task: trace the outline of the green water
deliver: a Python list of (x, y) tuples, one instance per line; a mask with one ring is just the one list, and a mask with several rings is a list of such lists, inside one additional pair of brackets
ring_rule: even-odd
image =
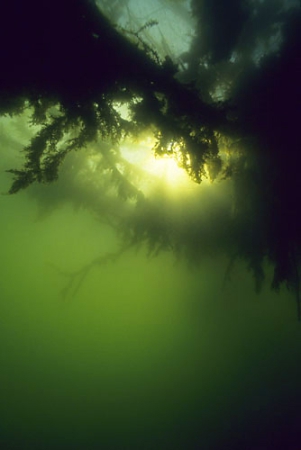
[[(75, 294), (62, 295), (73, 273), (95, 258), (118, 249), (118, 243), (112, 229), (98, 222), (88, 211), (74, 209), (66, 203), (44, 218), (40, 218), (36, 202), (26, 191), (14, 196), (1, 195), (0, 244), (1, 248), (0, 321), (1, 325), (0, 356), (0, 444), (4, 450), (39, 449), (93, 450), (168, 449), (291, 449), (291, 440), (297, 436), (299, 419), (301, 366), (300, 348), (301, 328), (297, 320), (294, 298), (284, 291), (278, 295), (270, 293), (267, 286), (260, 295), (254, 294), (253, 281), (242, 264), (233, 271), (231, 283), (223, 284), (227, 261), (224, 257), (205, 257), (200, 268), (192, 270), (183, 262), (176, 262), (170, 253), (161, 253), (158, 257), (148, 258), (143, 248), (139, 251), (129, 250), (115, 261), (91, 269)], [(2, 160), (1, 170), (10, 167), (16, 156), (9, 152)], [(1, 174), (1, 191), (5, 191), (9, 184), (9, 174)]]
[(74, 297), (62, 299), (61, 292), (68, 278), (54, 269), (76, 270), (95, 256), (114, 247), (115, 239), (110, 230), (101, 226), (86, 213), (64, 207), (44, 221), (36, 221), (36, 206), (25, 193), (15, 197), (1, 196), (1, 361), (0, 384), (1, 388), (0, 421), (2, 448), (73, 449), (159, 449), (222, 448), (229, 439), (234, 442), (246, 434), (252, 436), (287, 419), (294, 420), (300, 396), (300, 326), (297, 322), (293, 300), (287, 294), (271, 295), (267, 289), (260, 297), (253, 294), (251, 281), (243, 269), (237, 271), (235, 281), (221, 289), (225, 260), (207, 260), (198, 271), (189, 271), (184, 265), (176, 264), (168, 253), (150, 260), (141, 252), (124, 254), (117, 262), (93, 269)]

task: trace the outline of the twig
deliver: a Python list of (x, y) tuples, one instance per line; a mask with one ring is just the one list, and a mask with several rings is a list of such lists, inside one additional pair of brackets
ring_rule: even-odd
[(68, 297), (74, 298), (78, 292), (86, 278), (92, 269), (96, 266), (100, 266), (117, 261), (123, 254), (127, 250), (132, 246), (130, 245), (122, 247), (116, 252), (107, 253), (94, 259), (89, 263), (85, 265), (78, 270), (72, 272), (64, 271), (59, 268), (52, 263), (48, 263), (56, 272), (63, 276), (68, 278), (68, 281), (64, 288), (61, 290), (61, 294), (64, 300)]

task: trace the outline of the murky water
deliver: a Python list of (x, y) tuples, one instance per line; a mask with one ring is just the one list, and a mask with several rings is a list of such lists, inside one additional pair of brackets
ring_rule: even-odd
[[(260, 295), (254, 294), (254, 283), (243, 262), (236, 263), (229, 282), (224, 283), (229, 260), (217, 252), (205, 254), (199, 267), (193, 269), (183, 261), (176, 261), (171, 253), (162, 251), (157, 257), (149, 257), (146, 249), (131, 248), (119, 254), (119, 242), (112, 228), (99, 220), (93, 210), (99, 192), (88, 202), (93, 190), (79, 179), (80, 188), (86, 189), (76, 208), (69, 200), (79, 195), (72, 173), (59, 188), (35, 187), (12, 196), (0, 194), (0, 449), (8, 450), (301, 450), (301, 329), (293, 296), (284, 290), (279, 294), (271, 293), (267, 283)], [(190, 3), (197, 9), (197, 2), (177, 1), (146, 2), (132, 0), (119, 4), (119, 10), (110, 2), (97, 2), (111, 9), (111, 18), (130, 33), (141, 33), (146, 42), (157, 50), (160, 57), (173, 56), (181, 71), (188, 68), (186, 53), (196, 36), (189, 8)], [(187, 206), (184, 214), (177, 206), (179, 192), (189, 192), (183, 186), (162, 200), (158, 190), (154, 210), (145, 211), (152, 216), (169, 208), (189, 244), (190, 221), (195, 235), (214, 227), (211, 236), (225, 225), (219, 221), (221, 215), (214, 215), (229, 197), (228, 187), (216, 196), (214, 192), (200, 201), (197, 193), (181, 202)], [(4, 170), (22, 166), (22, 157), (20, 151), (33, 133), (25, 119), (5, 117), (0, 121), (0, 193), (6, 193), (12, 179)], [(246, 35), (241, 46), (247, 57), (263, 58), (265, 49), (260, 40), (273, 48), (273, 35), (265, 34), (263, 23), (267, 20), (268, 30), (278, 28), (282, 18), (265, 13), (262, 20), (255, 21), (248, 33), (255, 43), (254, 56)], [(97, 179), (97, 165), (102, 156), (96, 155), (83, 170), (93, 172), (92, 185)], [(215, 80), (213, 99), (227, 95)], [(173, 169), (164, 165), (160, 170), (174, 180)], [(145, 171), (152, 174), (158, 170), (146, 161)], [(124, 154), (135, 147), (133, 143), (124, 146)], [(259, 111), (252, 98), (250, 111)], [(141, 224), (147, 224), (148, 218), (141, 217)], [(297, 1), (286, 1), (287, 8)], [(217, 13), (217, 23), (224, 24)], [(230, 15), (236, 8), (233, 1)], [(225, 81), (230, 76), (225, 69)], [(235, 61), (235, 47), (231, 57)], [(223, 230), (217, 237), (226, 235)]]
[(118, 260), (91, 269), (75, 295), (62, 296), (62, 291), (69, 283), (71, 273), (79, 269), (94, 258), (116, 248), (116, 240), (112, 232), (83, 211), (75, 212), (66, 205), (44, 220), (37, 221), (36, 205), (25, 192), (15, 196), (1, 196), (1, 320), (0, 423), (1, 437), (4, 449), (100, 449), (141, 449), (248, 448), (246, 442), (257, 441), (256, 434), (274, 439), (279, 426), (286, 430), (286, 422), (296, 421), (300, 398), (300, 326), (297, 322), (293, 299), (287, 294), (271, 294), (267, 288), (259, 297), (253, 293), (252, 281), (243, 268), (237, 267), (233, 281), (222, 287), (226, 260), (209, 259), (197, 270), (192, 271), (166, 254), (150, 259), (142, 252), (127, 251)]

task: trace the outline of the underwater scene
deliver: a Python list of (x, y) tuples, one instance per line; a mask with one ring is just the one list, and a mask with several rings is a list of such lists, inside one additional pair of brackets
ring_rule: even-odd
[[(226, 280), (229, 261), (223, 254), (206, 252), (197, 268), (176, 257), (168, 249), (154, 256), (146, 247), (129, 247), (121, 251), (117, 233), (90, 211), (71, 202), (73, 196), (88, 205), (90, 191), (60, 184), (60, 195), (57, 200), (56, 183), (35, 191), (34, 187), (13, 196), (1, 195), (1, 379), (0, 430), (2, 449), (236, 449), (297, 448), (292, 445), (299, 434), (301, 389), (300, 323), (297, 319), (294, 296), (284, 289), (279, 293), (270, 292), (268, 281), (259, 295), (254, 292), (254, 281), (244, 262), (237, 262)], [(1, 190), (4, 195), (10, 185), (10, 175), (3, 170), (17, 163), (19, 147), (27, 137), (24, 122), (19, 118), (1, 120), (1, 142), (11, 147), (11, 153), (1, 152)], [(188, 182), (189, 210), (201, 200), (200, 211), (207, 217), (221, 210), (221, 201), (227, 205), (224, 187), (208, 186), (210, 202), (193, 193), (194, 185)], [(162, 210), (171, 204), (178, 215), (184, 210), (177, 194), (177, 199), (159, 206)], [(161, 183), (153, 195), (157, 198)], [(169, 187), (171, 197), (176, 186)], [(64, 183), (64, 174), (58, 183)]]
[(53, 0), (49, 2), (15, 0), (0, 8), (0, 210), (0, 448), (4, 450), (301, 450), (301, 232), (299, 216), (301, 190), (299, 147), (301, 28), (301, 9), (299, 0), (243, 0)]

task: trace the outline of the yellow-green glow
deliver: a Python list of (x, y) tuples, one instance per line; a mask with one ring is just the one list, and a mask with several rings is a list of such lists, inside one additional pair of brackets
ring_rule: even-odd
[(146, 135), (135, 141), (126, 141), (121, 148), (121, 155), (129, 162), (135, 165), (145, 172), (145, 176), (143, 180), (141, 180), (141, 189), (149, 194), (154, 187), (156, 189), (159, 185), (172, 192), (177, 192), (197, 189), (197, 185), (190, 178), (183, 168), (181, 168), (176, 160), (174, 155), (170, 155), (156, 156), (153, 149), (155, 144), (155, 138), (150, 135)]
[(151, 157), (145, 161), (145, 168), (148, 172), (157, 176), (164, 179), (166, 183), (175, 186), (183, 183), (187, 183), (187, 177), (179, 167), (176, 162), (173, 158), (167, 155), (163, 155), (165, 156), (154, 158)]
[[(0, 196), (1, 211), (0, 232), (1, 255), (0, 320), (1, 400), (0, 404), (1, 448), (21, 449), (106, 450), (129, 450), (152, 449), (164, 450), (221, 449), (220, 442), (228, 441), (228, 427), (234, 435), (249, 430), (249, 423), (260, 414), (261, 404), (265, 411), (286, 399), (287, 404), (300, 398), (300, 329), (286, 293), (277, 296), (266, 291), (260, 297), (253, 295), (253, 282), (239, 261), (231, 283), (222, 288), (228, 261), (218, 254), (210, 256), (205, 248), (199, 268), (194, 271), (174, 259), (172, 253), (162, 252), (155, 258), (146, 257), (143, 249), (126, 252), (114, 262), (93, 267), (74, 296), (62, 297), (61, 293), (71, 275), (94, 260), (119, 248), (120, 243), (113, 227), (103, 222), (102, 207), (107, 201), (124, 219), (124, 229), (134, 208), (122, 208), (122, 201), (114, 202), (116, 195), (110, 172), (103, 167), (103, 156), (110, 147), (99, 143), (67, 157), (57, 182), (49, 185), (37, 185), (15, 196)], [(215, 216), (216, 212), (231, 206), (231, 182), (195, 184), (171, 158), (155, 158), (153, 151), (154, 139), (150, 134), (123, 144), (121, 154), (137, 169), (137, 178), (129, 169), (129, 181), (141, 186), (153, 202), (145, 202), (146, 209), (138, 209), (143, 224), (154, 225), (154, 234), (167, 224), (171, 234), (181, 233), (182, 239), (199, 239), (198, 228), (210, 236), (224, 226), (224, 222)], [(22, 165), (21, 150), (32, 136), (25, 116), (0, 121), (1, 189), (5, 193), (9, 182), (5, 169)], [(50, 214), (37, 221), (37, 203), (50, 206)], [(75, 209), (72, 201), (80, 197), (82, 207)], [(113, 187), (106, 198), (107, 183)], [(126, 164), (119, 166), (127, 176)]]

